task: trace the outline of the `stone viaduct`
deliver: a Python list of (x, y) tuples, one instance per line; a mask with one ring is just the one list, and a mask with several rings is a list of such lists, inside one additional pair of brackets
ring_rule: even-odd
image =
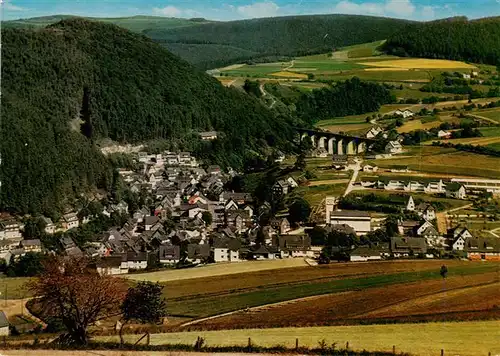
[(375, 140), (361, 137), (350, 136), (336, 133), (320, 131), (308, 129), (297, 129), (296, 129), (300, 137), (300, 142), (308, 137), (311, 141), (313, 148), (322, 148), (326, 150), (329, 155), (337, 154), (340, 155), (354, 155), (361, 154), (367, 151), (368, 147), (375, 142)]

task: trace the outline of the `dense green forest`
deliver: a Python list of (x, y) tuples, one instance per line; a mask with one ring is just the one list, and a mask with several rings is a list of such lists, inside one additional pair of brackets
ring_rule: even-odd
[[(386, 39), (411, 22), (406, 20), (364, 16), (335, 14), (329, 15), (294, 16), (223, 22), (215, 22), (202, 19), (183, 19), (147, 16), (138, 16), (119, 18), (94, 18), (90, 19), (114, 24), (145, 35), (153, 39), (175, 54), (201, 69), (209, 69), (246, 61), (271, 61), (274, 57), (293, 56), (327, 52), (340, 47)], [(52, 16), (4, 22), (6, 27), (28, 27), (33, 28), (45, 26), (61, 20), (67, 20), (71, 16), (56, 15)]]
[[(3, 44), (1, 130), (3, 134), (0, 146), (2, 155), (0, 209), (24, 212), (49, 212), (62, 207), (80, 194), (96, 187), (109, 190), (113, 183), (113, 173), (111, 165), (100, 153), (93, 143), (107, 137), (120, 142), (135, 142), (159, 138), (168, 139), (171, 148), (188, 149), (213, 162), (240, 168), (252, 153), (269, 152), (269, 147), (273, 146), (287, 151), (293, 134), (290, 119), (271, 112), (256, 99), (236, 89), (225, 89), (217, 80), (197, 70), (149, 39), (113, 25), (72, 18), (42, 29), (6, 29), (2, 30)], [(196, 132), (212, 129), (223, 132), (225, 138), (209, 143), (202, 143)]]
[(356, 115), (365, 113), (378, 111), (381, 105), (395, 102), (396, 99), (385, 86), (375, 83), (361, 81), (357, 78), (351, 78), (353, 79), (338, 83), (331, 87), (313, 90), (312, 92), (304, 94), (300, 97), (297, 103), (297, 112), (298, 116), (311, 123), (321, 120), (351, 115)]
[[(242, 50), (258, 53), (246, 59), (270, 56), (295, 56), (316, 53), (324, 53), (345, 46), (376, 41), (385, 39), (406, 26), (410, 21), (385, 18), (349, 15), (314, 15), (312, 16), (296, 16), (209, 23), (196, 26), (173, 29), (157, 29), (145, 30), (143, 33), (168, 47), (171, 43), (217, 45), (233, 46), (234, 54), (224, 53), (219, 56), (212, 56), (210, 65), (216, 62), (220, 66), (242, 60), (241, 55)], [(200, 67), (210, 68), (201, 54), (194, 50), (188, 55), (178, 52), (183, 58)]]
[(398, 32), (389, 37), (385, 45), (385, 50), (394, 55), (459, 60), (496, 65), (500, 65), (500, 17), (469, 21), (465, 18), (459, 18), (452, 21), (438, 21), (423, 23), (416, 22), (409, 24)]

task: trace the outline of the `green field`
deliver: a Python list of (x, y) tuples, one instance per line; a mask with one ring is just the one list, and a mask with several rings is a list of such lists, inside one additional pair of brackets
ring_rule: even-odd
[[(443, 198), (428, 194), (421, 193), (398, 191), (394, 191), (378, 190), (372, 189), (374, 190), (365, 190), (355, 191), (351, 194), (362, 195), (375, 194), (375, 195), (384, 197), (388, 197), (391, 195), (400, 195), (409, 197), (411, 196), (415, 199), (419, 199), (428, 203), (435, 202), (440, 202), (446, 204), (450, 208), (455, 208), (466, 205), (470, 203), (469, 201), (458, 200), (454, 199)], [(420, 181), (417, 177), (410, 180)]]
[(473, 112), (473, 114), (478, 116), (485, 117), (489, 119), (494, 120), (500, 123), (500, 108), (496, 108), (494, 109), (487, 110), (481, 111)]
[(20, 277), (16, 278), (2, 277), (4, 278), (0, 278), (0, 299), (19, 299), (31, 296), (31, 294), (24, 285), (29, 282), (29, 278)]
[[(257, 329), (172, 333), (151, 335), (152, 345), (171, 344), (194, 344), (198, 336), (204, 337), (209, 346), (219, 345), (224, 346), (247, 346), (249, 336), (255, 345), (270, 347), (280, 345), (294, 348), (297, 337), (301, 346), (316, 347), (321, 340), (325, 340), (328, 345), (336, 343), (338, 348), (343, 348), (348, 341), (351, 349), (360, 351), (365, 350), (392, 351), (392, 347), (396, 345), (396, 352), (409, 352), (414, 355), (425, 356), (435, 356), (440, 354), (441, 349), (445, 349), (445, 355), (458, 355), (462, 356), (493, 355), (500, 353), (500, 321), (483, 321), (479, 322), (441, 323), (354, 326), (294, 328)], [(98, 340), (117, 341), (117, 336), (110, 337), (99, 337)], [(137, 335), (126, 336), (126, 341), (133, 342), (137, 340)]]
[(304, 197), (308, 201), (311, 206), (315, 206), (321, 203), (322, 200), (327, 196), (338, 196), (343, 194), (348, 184), (326, 184), (320, 186), (300, 187), (296, 189), (296, 192)]
[[(500, 158), (496, 157), (465, 152), (454, 151), (453, 149), (442, 149), (438, 147), (428, 147), (424, 152), (424, 147), (408, 152), (405, 157), (390, 159), (381, 159), (370, 162), (382, 168), (396, 168), (407, 167), (413, 170), (417, 171), (450, 175), (475, 176), (489, 178), (500, 178)], [(414, 156), (408, 157), (413, 154)]]
[[(201, 318), (241, 309), (317, 295), (336, 293), (356, 289), (360, 289), (384, 286), (400, 283), (405, 283), (440, 278), (439, 269), (388, 274), (357, 278), (351, 278), (319, 281), (313, 282), (292, 282), (281, 285), (263, 286), (253, 291), (233, 292), (224, 296), (222, 304), (220, 295), (199, 296), (194, 298), (184, 298), (170, 299), (169, 306), (169, 314), (192, 318)], [(497, 264), (493, 263), (471, 264), (450, 268), (449, 276), (460, 276), (486, 273), (497, 269)], [(166, 289), (170, 286), (166, 283)]]

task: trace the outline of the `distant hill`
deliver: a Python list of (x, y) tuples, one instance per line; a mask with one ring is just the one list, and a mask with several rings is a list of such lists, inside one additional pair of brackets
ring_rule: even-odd
[[(213, 162), (238, 168), (255, 153), (268, 153), (271, 146), (286, 151), (293, 133), (288, 118), (273, 113), (254, 98), (236, 89), (225, 88), (216, 80), (173, 55), (150, 39), (114, 25), (79, 19), (67, 19), (43, 29), (2, 29), (3, 54), (2, 63), (1, 150), (2, 164), (0, 172), (0, 209), (24, 212), (51, 212), (62, 208), (82, 193), (98, 187), (110, 191), (116, 181), (110, 165), (93, 144), (106, 137), (121, 142), (139, 142), (159, 138), (168, 139), (171, 149), (188, 149)], [(216, 129), (225, 137), (213, 143), (200, 142), (197, 132)]]
[[(412, 22), (404, 20), (366, 16), (346, 15), (314, 15), (312, 16), (294, 16), (211, 23), (190, 27), (166, 29), (150, 29), (143, 31), (146, 35), (168, 47), (173, 43), (188, 45), (201, 44), (207, 45), (230, 46), (234, 49), (234, 53), (211, 57), (211, 64), (217, 60), (220, 66), (233, 63), (236, 58), (241, 59), (241, 50), (258, 53), (247, 59), (262, 57), (277, 56), (293, 56), (327, 52), (340, 47), (386, 39)], [(178, 52), (187, 60), (201, 68), (209, 67), (205, 61), (201, 47), (199, 52), (193, 50), (187, 56), (180, 46)]]
[[(210, 22), (204, 19), (196, 18), (191, 19), (171, 18), (156, 16), (133, 16), (131, 17), (107, 18), (97, 18), (85, 17), (85, 19), (115, 24), (135, 32), (141, 33), (147, 29), (164, 29), (185, 27), (198, 25)], [(70, 15), (55, 15), (51, 16), (48, 16), (8, 21), (3, 22), (3, 27), (26, 28), (38, 28), (47, 26), (66, 19), (77, 18), (76, 16)]]
[[(142, 33), (160, 43), (172, 52), (201, 69), (208, 69), (259, 58), (272, 61), (284, 56), (293, 56), (327, 52), (335, 48), (375, 41), (384, 40), (406, 26), (411, 21), (377, 17), (335, 14), (331, 15), (296, 16), (269, 18), (224, 22), (215, 22), (202, 19), (183, 19), (147, 16), (138, 16), (123, 18), (93, 18), (93, 20), (115, 24), (138, 33)], [(62, 15), (4, 22), (5, 27), (42, 27), (72, 16)]]
[(496, 65), (500, 65), (500, 17), (469, 21), (465, 18), (461, 17), (425, 23), (410, 23), (403, 29), (389, 37), (385, 45), (385, 49), (388, 53), (397, 55), (430, 58), (435, 58), (459, 60)]

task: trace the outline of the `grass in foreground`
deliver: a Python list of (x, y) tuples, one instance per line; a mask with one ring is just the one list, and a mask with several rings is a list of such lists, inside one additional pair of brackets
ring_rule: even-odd
[[(172, 343), (179, 343), (194, 344), (198, 336), (204, 337), (208, 345), (247, 345), (249, 336), (255, 345), (270, 346), (280, 344), (290, 348), (295, 346), (295, 339), (299, 338), (299, 344), (312, 347), (316, 347), (323, 338), (329, 345), (335, 342), (340, 347), (344, 346), (348, 341), (350, 349), (359, 350), (378, 350), (391, 352), (394, 344), (397, 352), (410, 352), (414, 355), (425, 356), (439, 356), (441, 348), (445, 350), (445, 355), (476, 356), (500, 353), (500, 321), (487, 321), (485, 322), (440, 323), (354, 326), (264, 329), (235, 330), (157, 334), (151, 335), (151, 344), (158, 345)], [(116, 341), (118, 337), (100, 337), (99, 340), (111, 340)], [(138, 337), (130, 335), (125, 338), (132, 343)]]

